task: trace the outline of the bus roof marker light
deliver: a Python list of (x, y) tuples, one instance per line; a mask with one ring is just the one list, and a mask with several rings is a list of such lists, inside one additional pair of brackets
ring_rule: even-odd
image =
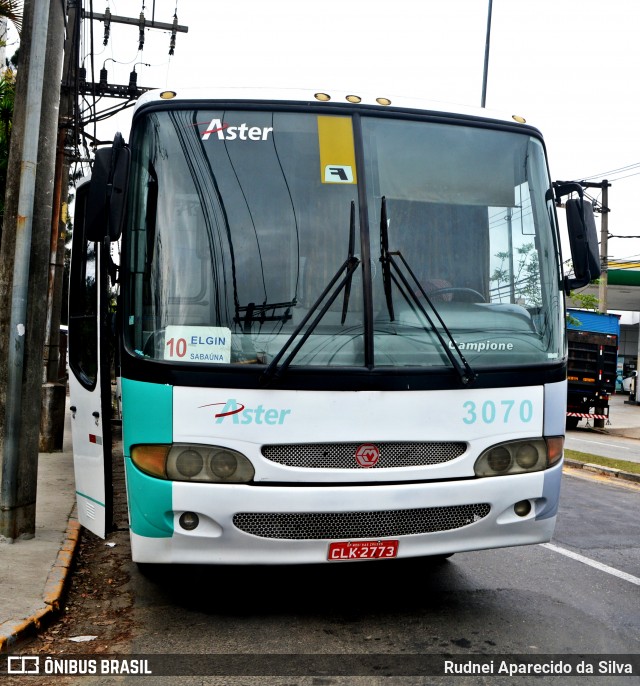
[(354, 95), (346, 95), (346, 100), (351, 103), (356, 104), (360, 103), (362, 99), (360, 96)]
[(526, 123), (526, 119), (523, 117), (519, 115), (512, 115), (512, 119), (517, 122), (522, 124)]
[(174, 91), (164, 91), (160, 93), (159, 98), (167, 100), (172, 99), (176, 97), (177, 93)]
[(330, 101), (332, 97), (328, 94), (320, 92), (314, 93), (314, 97), (318, 100), (324, 102)]
[(391, 105), (391, 100), (387, 98), (383, 97), (379, 97), (375, 99), (377, 103), (384, 106), (388, 106)]

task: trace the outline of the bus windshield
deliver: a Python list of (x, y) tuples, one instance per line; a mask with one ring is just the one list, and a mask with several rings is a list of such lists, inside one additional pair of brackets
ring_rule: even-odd
[(126, 348), (137, 357), (165, 362), (214, 366), (269, 365), (281, 358), (291, 367), (361, 367), (439, 369), (452, 366), (452, 353), (464, 356), (472, 369), (538, 365), (561, 359), (563, 322), (560, 263), (545, 156), (541, 142), (527, 132), (417, 118), (360, 114), (202, 108), (144, 111), (137, 117), (132, 136), (133, 157), (123, 276), (128, 281), (123, 322)]

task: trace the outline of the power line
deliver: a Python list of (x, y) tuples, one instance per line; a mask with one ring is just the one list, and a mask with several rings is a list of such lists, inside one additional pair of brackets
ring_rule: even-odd
[(589, 176), (583, 177), (585, 180), (594, 178), (599, 177), (604, 177), (608, 175), (622, 172), (634, 168), (640, 167), (640, 162), (634, 163), (628, 165), (604, 172), (598, 174), (594, 174)]

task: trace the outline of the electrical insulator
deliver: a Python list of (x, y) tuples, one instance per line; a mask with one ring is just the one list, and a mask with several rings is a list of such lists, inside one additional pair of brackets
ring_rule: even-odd
[(145, 20), (144, 13), (142, 11), (139, 18), (139, 43), (138, 50), (141, 51), (143, 50), (145, 38), (144, 34), (145, 24)]
[(130, 72), (130, 76), (129, 80), (128, 89), (129, 94), (134, 95), (137, 93), (137, 74), (134, 68), (134, 70)]
[(177, 13), (174, 13), (172, 31), (171, 30), (170, 45), (169, 54), (171, 57), (174, 53), (176, 38), (178, 22)]
[(103, 45), (106, 46), (108, 42), (110, 34), (111, 13), (109, 8), (107, 7), (105, 11), (104, 26), (104, 34)]

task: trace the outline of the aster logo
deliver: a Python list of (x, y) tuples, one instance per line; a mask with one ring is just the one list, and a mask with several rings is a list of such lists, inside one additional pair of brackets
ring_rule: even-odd
[(237, 140), (264, 141), (268, 139), (269, 133), (273, 132), (273, 127), (250, 126), (247, 122), (236, 126), (232, 126), (218, 118), (213, 118), (202, 135), (202, 140), (208, 140), (212, 134), (220, 140), (230, 141)]
[(248, 424), (271, 425), (282, 425), (287, 417), (292, 411), (291, 409), (271, 408), (265, 408), (261, 403), (256, 407), (248, 407), (232, 398), (223, 402), (213, 403), (200, 406), (200, 408), (214, 408), (214, 412), (213, 417), (216, 424), (226, 423), (247, 425)]
[(364, 444), (359, 446), (355, 454), (355, 458), (359, 466), (365, 468), (369, 468), (373, 467), (378, 463), (380, 456), (380, 452), (377, 446), (370, 444)]

